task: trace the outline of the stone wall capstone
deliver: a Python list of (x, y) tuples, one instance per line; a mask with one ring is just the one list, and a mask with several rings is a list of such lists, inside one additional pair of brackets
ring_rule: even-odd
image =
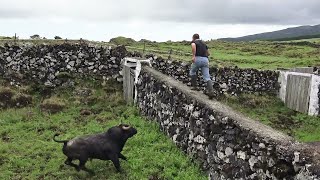
[(295, 142), (292, 138), (274, 130), (271, 128), (244, 116), (234, 111), (230, 108), (216, 101), (209, 101), (204, 94), (190, 90), (187, 86), (149, 67), (144, 67), (138, 85), (138, 99), (137, 104), (142, 114), (146, 116), (149, 120), (154, 120), (160, 124), (161, 130), (165, 132), (175, 143), (179, 147), (193, 158), (200, 162), (202, 167), (209, 175), (211, 179), (320, 179), (319, 156), (320, 152), (312, 146)]
[[(222, 94), (226, 94), (237, 95), (243, 93), (268, 93), (274, 95), (278, 93), (279, 88), (278, 81), (279, 73), (275, 71), (267, 70), (259, 70), (251, 68), (249, 69), (243, 69), (235, 67), (231, 68), (229, 67), (221, 68), (211, 67), (210, 70), (211, 76), (214, 81), (214, 86), (217, 96)], [(189, 75), (190, 67), (191, 63), (179, 61), (165, 60), (160, 57), (156, 57), (150, 56), (154, 59), (153, 63), (153, 67), (157, 70), (178, 80), (190, 86), (191, 84)], [(200, 86), (204, 91), (205, 84), (201, 76), (201, 72), (198, 75), (198, 81)]]

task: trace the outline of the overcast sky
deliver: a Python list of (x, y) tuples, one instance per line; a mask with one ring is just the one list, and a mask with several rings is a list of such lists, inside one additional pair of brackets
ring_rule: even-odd
[(122, 35), (139, 40), (143, 38), (157, 41), (176, 40), (190, 40), (193, 33), (199, 33), (202, 39), (206, 40), (227, 37), (235, 37), (257, 33), (278, 30), (289, 27), (301, 25), (311, 25), (320, 24), (320, 0), (205, 0), (89, 0), (0, 0), (0, 35), (11, 36), (16, 32), (20, 37), (27, 38), (35, 33), (48, 38), (52, 38), (56, 35), (66, 38), (82, 38), (93, 40), (106, 41), (113, 37)]

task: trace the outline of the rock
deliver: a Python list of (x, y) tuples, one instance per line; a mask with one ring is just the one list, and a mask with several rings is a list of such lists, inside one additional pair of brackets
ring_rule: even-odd
[(12, 60), (12, 58), (11, 57), (7, 57), (6, 60), (7, 62), (11, 62)]
[(233, 150), (229, 147), (228, 146), (225, 150), (225, 155), (227, 156), (231, 156), (229, 155), (233, 154)]
[(91, 111), (86, 109), (82, 109), (80, 112), (80, 115), (85, 116), (91, 115), (93, 113)]
[(260, 143), (259, 146), (260, 149), (265, 149), (266, 147), (264, 143)]
[(54, 84), (52, 82), (48, 81), (47, 80), (44, 84), (45, 86), (50, 87), (54, 87)]
[(75, 63), (75, 61), (70, 61), (69, 64), (71, 67), (74, 67)]
[(79, 53), (78, 55), (78, 59), (79, 57), (80, 59), (84, 57), (86, 55), (82, 53)]
[(238, 151), (237, 154), (237, 158), (244, 160), (246, 160), (246, 153), (242, 151)]

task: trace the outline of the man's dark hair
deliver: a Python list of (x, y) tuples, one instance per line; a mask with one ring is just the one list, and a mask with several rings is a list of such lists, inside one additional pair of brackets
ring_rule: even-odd
[(199, 34), (194, 34), (193, 37), (193, 39), (200, 39), (200, 38)]

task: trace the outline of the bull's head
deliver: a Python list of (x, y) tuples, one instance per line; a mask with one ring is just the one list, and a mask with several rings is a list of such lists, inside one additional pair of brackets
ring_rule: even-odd
[(124, 124), (120, 124), (118, 127), (122, 129), (124, 133), (127, 137), (128, 138), (129, 138), (135, 135), (136, 133), (137, 135), (137, 130), (133, 127), (129, 126), (131, 125)]
[(130, 126), (126, 124), (121, 124), (117, 126), (115, 126), (113, 127), (108, 130), (107, 133), (111, 138), (113, 140), (121, 142), (121, 141), (125, 141), (129, 138), (130, 138), (136, 134), (137, 134), (137, 130), (133, 127)]

